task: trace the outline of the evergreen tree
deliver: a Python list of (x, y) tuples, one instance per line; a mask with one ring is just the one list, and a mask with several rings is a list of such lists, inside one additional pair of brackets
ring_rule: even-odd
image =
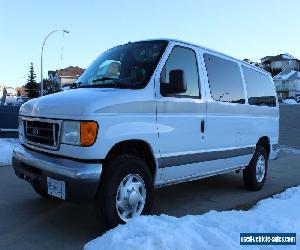
[(28, 98), (35, 98), (39, 96), (39, 85), (36, 81), (36, 73), (35, 75), (34, 70), (33, 63), (31, 63), (27, 82), (25, 86), (25, 90), (28, 96)]

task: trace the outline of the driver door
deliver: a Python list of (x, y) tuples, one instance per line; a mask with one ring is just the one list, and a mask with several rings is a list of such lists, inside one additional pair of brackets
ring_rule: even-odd
[(160, 166), (159, 170), (160, 174), (158, 182), (162, 183), (171, 182), (177, 179), (185, 178), (199, 173), (199, 166), (194, 165), (197, 161), (197, 153), (203, 149), (205, 141), (206, 104), (201, 96), (198, 56), (196, 52), (197, 48), (190, 46), (178, 44), (172, 48), (157, 80), (159, 82), (168, 82), (170, 71), (175, 70), (183, 70), (186, 83), (186, 91), (183, 93), (164, 95), (157, 87), (157, 118), (159, 138), (160, 158), (158, 162)]

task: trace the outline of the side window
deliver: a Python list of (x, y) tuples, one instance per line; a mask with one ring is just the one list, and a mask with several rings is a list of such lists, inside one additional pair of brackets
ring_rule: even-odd
[(249, 68), (245, 66), (242, 66), (243, 71), (246, 84), (247, 95), (248, 97), (248, 101), (250, 105), (268, 106), (272, 107), (276, 106), (276, 99), (275, 95), (274, 86), (271, 77), (267, 75), (253, 69)]
[(200, 97), (199, 84), (199, 78), (197, 65), (197, 61), (195, 52), (191, 49), (186, 48), (177, 46), (175, 46), (170, 54), (166, 63), (164, 66), (160, 76), (160, 81), (167, 83), (169, 82), (169, 72), (172, 70), (184, 70), (185, 79), (187, 84), (187, 89), (185, 93), (177, 94), (174, 96), (183, 97)]
[(232, 61), (223, 59), (209, 54), (204, 54), (204, 58), (210, 89), (212, 98), (217, 101), (226, 102), (245, 104), (245, 97), (243, 83), (239, 66), (238, 64)]

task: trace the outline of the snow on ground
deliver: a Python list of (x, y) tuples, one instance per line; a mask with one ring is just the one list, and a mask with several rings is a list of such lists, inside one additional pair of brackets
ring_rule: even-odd
[(293, 104), (299, 104), (293, 99), (286, 99), (282, 101), (284, 102), (283, 103), (292, 105)]
[(290, 147), (285, 145), (280, 145), (280, 150), (285, 152), (295, 154), (300, 155), (300, 150), (295, 148)]
[(7, 165), (11, 165), (12, 152), (14, 148), (18, 145), (19, 141), (18, 139), (8, 138), (0, 138), (0, 167), (3, 166)]
[(261, 201), (253, 208), (247, 211), (225, 211), (223, 212), (211, 211), (203, 215), (190, 215), (179, 218), (164, 215), (158, 216), (142, 216), (131, 221), (125, 225), (121, 225), (109, 231), (102, 236), (86, 244), (84, 250), (119, 249), (125, 250), (130, 249), (141, 249), (145, 250), (156, 249), (211, 249), (215, 250), (220, 249), (285, 249), (299, 249), (299, 242), (297, 246), (240, 246), (240, 239), (239, 237), (241, 232), (256, 233), (296, 233), (299, 241), (300, 229), (300, 216), (299, 212), (300, 202), (300, 186), (291, 188), (280, 194)]

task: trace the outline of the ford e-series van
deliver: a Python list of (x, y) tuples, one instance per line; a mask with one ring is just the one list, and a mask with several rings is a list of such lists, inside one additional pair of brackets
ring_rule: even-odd
[(17, 176), (29, 182), (37, 193), (48, 198), (52, 197), (75, 202), (93, 202), (97, 218), (110, 227), (126, 222), (136, 216), (150, 212), (154, 189), (164, 186), (234, 171), (242, 170), (245, 187), (250, 190), (260, 190), (265, 182), (268, 169), (268, 160), (277, 158), (278, 148), (279, 110), (273, 82), (270, 74), (252, 65), (206, 48), (177, 40), (162, 39), (130, 43), (113, 48), (100, 55), (88, 68), (70, 90), (31, 100), (22, 105), (19, 115), (19, 133), (20, 145), (13, 151), (13, 166)]

